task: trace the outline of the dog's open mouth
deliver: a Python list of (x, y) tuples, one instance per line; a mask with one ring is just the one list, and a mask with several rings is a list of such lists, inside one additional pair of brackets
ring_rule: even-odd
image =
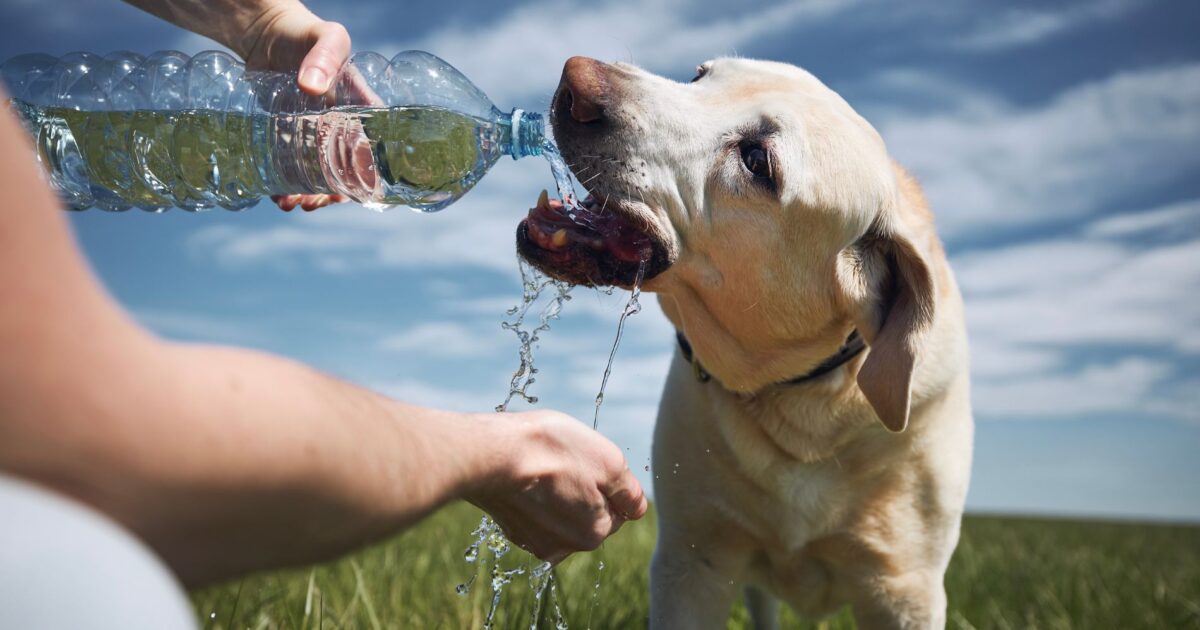
[(519, 253), (549, 275), (571, 283), (592, 286), (614, 285), (628, 287), (635, 283), (639, 267), (644, 264), (644, 280), (662, 272), (668, 265), (666, 249), (638, 220), (638, 214), (623, 206), (631, 204), (608, 196), (601, 201), (591, 194), (569, 214), (561, 200), (550, 199), (544, 190), (538, 201), (518, 227), (517, 242)]

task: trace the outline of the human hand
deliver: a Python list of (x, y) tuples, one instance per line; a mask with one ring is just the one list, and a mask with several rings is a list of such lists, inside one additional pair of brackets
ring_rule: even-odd
[[(247, 30), (241, 46), (241, 53), (249, 68), (282, 71), (296, 71), (298, 85), (305, 92), (312, 95), (321, 95), (327, 92), (351, 53), (351, 41), (347, 30), (339, 23), (322, 20), (297, 1), (272, 2)], [(313, 194), (309, 195), (276, 195), (271, 198), (283, 211), (290, 211), (298, 206), (307, 211), (348, 200), (343, 194)]]
[(570, 417), (552, 410), (485, 416), (482, 421), (498, 434), (493, 449), (500, 461), (496, 474), (481, 480), (466, 492), (466, 498), (495, 518), (511, 541), (542, 559), (557, 563), (573, 552), (595, 549), (627, 520), (641, 519), (647, 509), (647, 501), (640, 485), (630, 471), (620, 450), (603, 436)]

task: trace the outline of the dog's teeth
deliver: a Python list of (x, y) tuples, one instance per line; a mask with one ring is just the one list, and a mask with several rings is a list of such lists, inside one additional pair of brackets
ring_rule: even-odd
[(558, 229), (553, 235), (551, 242), (554, 248), (563, 248), (567, 243), (567, 233), (566, 229)]
[(549, 207), (548, 193), (544, 188), (541, 192), (537, 202), (537, 207), (539, 208), (548, 209)]

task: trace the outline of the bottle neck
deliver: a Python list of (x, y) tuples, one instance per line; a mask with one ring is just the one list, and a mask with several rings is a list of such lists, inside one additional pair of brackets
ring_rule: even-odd
[(519, 109), (514, 109), (510, 115), (510, 125), (508, 141), (504, 147), (506, 153), (515, 160), (524, 157), (541, 155), (546, 144), (544, 119), (540, 114), (529, 112)]

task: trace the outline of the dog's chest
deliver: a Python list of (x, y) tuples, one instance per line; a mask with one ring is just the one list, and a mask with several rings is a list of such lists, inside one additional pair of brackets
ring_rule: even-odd
[(713, 403), (714, 421), (729, 451), (729, 455), (740, 476), (757, 491), (727, 495), (728, 509), (738, 511), (763, 544), (784, 551), (798, 550), (813, 539), (841, 528), (846, 515), (862, 488), (857, 462), (846, 459), (855, 452), (854, 442), (873, 427), (870, 418), (861, 419), (861, 410), (837, 400), (837, 382), (828, 384), (828, 390), (782, 391), (752, 399), (727, 393)]

